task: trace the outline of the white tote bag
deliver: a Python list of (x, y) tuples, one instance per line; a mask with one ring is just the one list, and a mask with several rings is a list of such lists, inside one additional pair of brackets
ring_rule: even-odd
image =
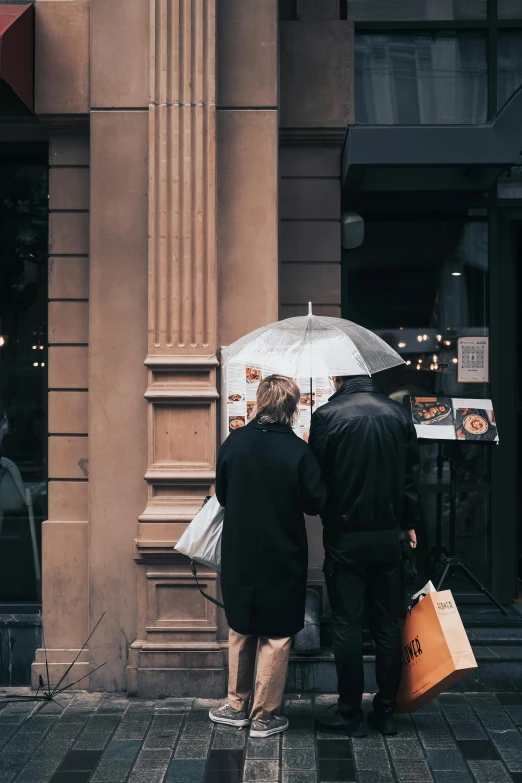
[(224, 514), (224, 509), (219, 503), (215, 495), (208, 499), (187, 528), (175, 546), (176, 550), (190, 558), (191, 560), (219, 571), (221, 570), (221, 542)]

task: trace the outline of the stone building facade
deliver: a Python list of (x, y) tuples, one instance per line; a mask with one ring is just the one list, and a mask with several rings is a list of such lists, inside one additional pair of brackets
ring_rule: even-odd
[[(319, 312), (340, 315), (340, 150), (346, 127), (353, 117), (353, 25), (340, 19), (338, 0), (302, 1), (297, 19), (279, 22), (278, 0), (36, 0), (34, 7), (35, 64), (34, 117), (2, 127), (2, 137), (49, 140), (49, 393), (49, 511), (42, 528), (43, 622), (49, 667), (54, 680), (80, 652), (69, 681), (105, 664), (89, 677), (89, 688), (155, 697), (163, 695), (222, 695), (227, 661), (227, 628), (223, 615), (201, 597), (186, 562), (172, 547), (213, 486), (218, 431), (219, 379), (218, 348), (264, 323), (301, 312), (312, 297)], [(319, 578), (320, 544), (315, 531), (311, 537), (311, 577)], [(46, 670), (43, 647), (33, 663), (33, 685)], [(217, 574), (209, 571), (202, 578), (210, 594), (219, 594)], [(103, 621), (80, 653), (87, 636), (103, 613)]]

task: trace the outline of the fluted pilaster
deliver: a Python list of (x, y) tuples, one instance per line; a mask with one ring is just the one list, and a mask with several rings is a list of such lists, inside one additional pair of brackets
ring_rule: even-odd
[[(217, 621), (215, 607), (203, 599), (192, 580), (186, 560), (172, 550), (187, 522), (193, 517), (213, 484), (216, 452), (216, 375), (215, 146), (215, 0), (150, 0), (149, 208), (148, 283), (148, 387), (145, 395), (148, 401), (148, 504), (140, 519), (137, 542), (138, 582), (138, 639), (132, 646), (128, 689), (144, 696), (183, 692), (193, 687), (191, 671), (203, 669), (208, 673), (198, 681), (201, 688), (221, 693), (223, 674), (222, 652), (216, 641)], [(211, 594), (216, 590), (216, 574), (210, 572), (202, 578)]]

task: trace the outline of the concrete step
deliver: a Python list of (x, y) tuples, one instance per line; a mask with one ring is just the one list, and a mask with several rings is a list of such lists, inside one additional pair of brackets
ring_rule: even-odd
[[(491, 644), (491, 639), (488, 644), (482, 643), (471, 643), (478, 666), (477, 670), (466, 676), (454, 689), (460, 691), (504, 691), (513, 692), (522, 691), (522, 646), (511, 640), (500, 644)], [(291, 654), (285, 691), (289, 693), (335, 693), (337, 689), (337, 678), (333, 653), (331, 648), (323, 648), (319, 653), (307, 656), (293, 653)], [(367, 653), (364, 658), (365, 691), (374, 692), (378, 689), (375, 678), (375, 656)]]

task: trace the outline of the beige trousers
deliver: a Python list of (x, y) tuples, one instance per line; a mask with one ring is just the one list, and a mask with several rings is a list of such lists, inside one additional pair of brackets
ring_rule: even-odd
[[(267, 720), (279, 710), (282, 702), (291, 644), (291, 637), (271, 638), (240, 634), (230, 629), (229, 634), (229, 669), (228, 702), (234, 709), (247, 712), (249, 700), (255, 680), (254, 698), (250, 716), (252, 720)], [(257, 671), (256, 668), (256, 652), (257, 654)]]

